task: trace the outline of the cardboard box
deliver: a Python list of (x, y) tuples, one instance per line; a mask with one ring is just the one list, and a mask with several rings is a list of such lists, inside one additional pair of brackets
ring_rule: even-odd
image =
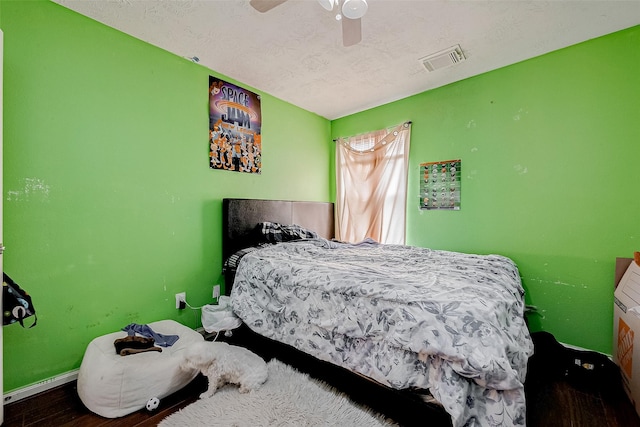
[(639, 416), (640, 414), (640, 265), (628, 258), (617, 258), (616, 263), (615, 290), (614, 295), (613, 360), (620, 368), (623, 386)]

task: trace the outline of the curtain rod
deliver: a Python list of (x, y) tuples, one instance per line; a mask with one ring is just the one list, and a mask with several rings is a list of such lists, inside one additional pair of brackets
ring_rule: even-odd
[[(412, 121), (408, 121), (401, 123), (404, 124), (411, 125), (412, 123)], [(339, 137), (341, 138), (337, 138), (333, 139), (333, 142), (336, 142), (338, 139), (343, 138), (345, 137)]]

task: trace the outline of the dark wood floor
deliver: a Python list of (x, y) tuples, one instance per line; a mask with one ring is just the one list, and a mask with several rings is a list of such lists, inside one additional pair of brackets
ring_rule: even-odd
[[(525, 388), (527, 401), (527, 427), (640, 427), (640, 418), (622, 389), (617, 368), (608, 358), (598, 354), (587, 360), (585, 354), (564, 348), (548, 333), (541, 332), (532, 334), (536, 351), (529, 361)], [(371, 382), (362, 377), (297, 351), (288, 346), (275, 343), (242, 327), (224, 341), (247, 347), (267, 360), (275, 358), (292, 365), (314, 377), (319, 377), (347, 394), (355, 401), (380, 412), (405, 427), (422, 426), (451, 426), (450, 418), (441, 408), (426, 404), (414, 394), (383, 387), (373, 387)], [(164, 418), (195, 401), (207, 386), (207, 378), (198, 375), (193, 382), (178, 392), (161, 400), (160, 407), (152, 413), (144, 409), (119, 419), (106, 419), (92, 413), (84, 407), (78, 396), (75, 381), (29, 398), (5, 406), (4, 427), (23, 426), (155, 426)], [(589, 372), (571, 370), (577, 356), (600, 367)]]
[(622, 391), (606, 391), (587, 390), (576, 387), (563, 380), (558, 380), (538, 387), (534, 390), (526, 385), (527, 393), (527, 426), (532, 427), (552, 426), (565, 427), (636, 427), (640, 426), (640, 420), (628, 398)]
[[(576, 387), (563, 380), (539, 382), (533, 387), (527, 386), (527, 426), (532, 427), (566, 426), (579, 427), (604, 427), (609, 426), (640, 427), (640, 421), (627, 397), (620, 390), (603, 392), (596, 390), (584, 390)], [(206, 379), (198, 376), (192, 383), (177, 393), (162, 400), (160, 408), (152, 413), (142, 410), (125, 417), (117, 419), (105, 419), (90, 412), (83, 406), (78, 397), (74, 382), (56, 388), (43, 393), (5, 406), (5, 421), (3, 426), (85, 426), (89, 427), (106, 426), (155, 426), (165, 417), (196, 400), (198, 395), (206, 388)]]
[(169, 415), (197, 400), (200, 393), (206, 389), (206, 378), (199, 376), (186, 387), (172, 395), (162, 399), (160, 407), (155, 412), (150, 412), (145, 409), (121, 418), (109, 419), (94, 414), (84, 407), (78, 396), (75, 381), (67, 384), (5, 406), (3, 427), (24, 426), (44, 427), (49, 426), (79, 426), (86, 427), (113, 426), (155, 426), (163, 419)]

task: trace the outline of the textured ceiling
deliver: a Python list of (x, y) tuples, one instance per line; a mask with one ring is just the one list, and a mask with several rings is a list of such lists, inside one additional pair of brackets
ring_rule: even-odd
[[(533, 1), (528, 0), (486, 1), (425, 0), (421, 1), (369, 0), (369, 10), (362, 20), (363, 42), (348, 48), (342, 47), (340, 23), (315, 0), (291, 0), (262, 15), (249, 6), (249, 0), (54, 0), (55, 2), (130, 35), (183, 57), (199, 57), (200, 64), (249, 86), (329, 119), (334, 119), (393, 101), (613, 32), (640, 24), (640, 0), (624, 1), (615, 0)], [(423, 56), (460, 44), (467, 59), (450, 67), (428, 72), (419, 61)]]

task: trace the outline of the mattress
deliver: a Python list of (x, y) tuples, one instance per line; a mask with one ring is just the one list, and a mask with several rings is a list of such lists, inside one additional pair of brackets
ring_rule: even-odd
[(525, 425), (525, 404), (524, 385), (528, 358), (532, 353), (533, 347), (524, 319), (524, 292), (517, 267), (509, 258), (497, 255), (476, 255), (397, 245), (381, 245), (369, 240), (354, 245), (317, 238), (276, 244), (249, 252), (239, 262), (231, 295), (233, 310), (254, 332), (294, 347), (318, 358), (349, 369), (395, 389), (426, 388), (451, 416), (453, 425)]

